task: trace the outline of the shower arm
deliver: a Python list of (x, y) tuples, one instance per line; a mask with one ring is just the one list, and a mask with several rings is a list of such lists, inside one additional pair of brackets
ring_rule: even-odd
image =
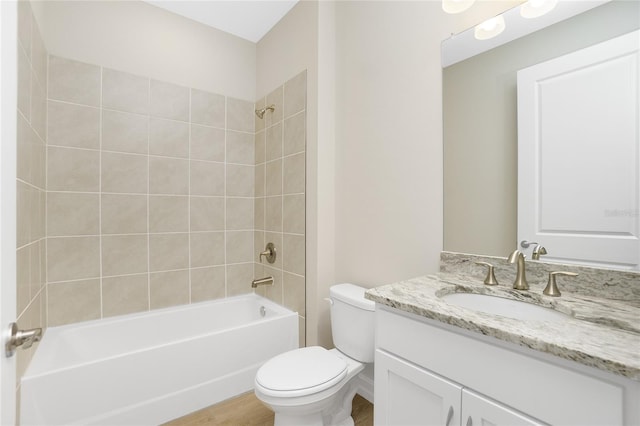
[(271, 112), (275, 111), (275, 106), (276, 105), (272, 104), (270, 105), (258, 110), (255, 110), (256, 115), (262, 120), (266, 111), (271, 111)]

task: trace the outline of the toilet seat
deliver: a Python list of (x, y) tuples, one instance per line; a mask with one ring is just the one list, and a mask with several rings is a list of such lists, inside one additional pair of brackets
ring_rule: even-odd
[(333, 353), (321, 347), (312, 346), (283, 353), (266, 362), (257, 372), (255, 382), (263, 394), (276, 397), (290, 398), (311, 395), (330, 388), (344, 379), (347, 374), (348, 368), (347, 362)]

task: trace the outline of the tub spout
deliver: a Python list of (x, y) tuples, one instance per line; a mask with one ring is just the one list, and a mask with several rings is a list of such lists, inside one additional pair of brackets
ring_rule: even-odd
[(269, 276), (270, 277), (266, 277), (258, 279), (253, 280), (251, 286), (253, 288), (257, 288), (258, 286), (265, 285), (273, 285), (274, 283), (273, 277)]

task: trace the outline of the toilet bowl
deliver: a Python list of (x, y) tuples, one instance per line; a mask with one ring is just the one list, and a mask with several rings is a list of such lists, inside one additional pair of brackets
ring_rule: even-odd
[(255, 393), (258, 399), (275, 412), (275, 426), (352, 426), (351, 403), (355, 394), (372, 395), (372, 389), (361, 389), (373, 381), (359, 379), (366, 365), (373, 362), (374, 346), (374, 303), (364, 298), (364, 288), (350, 284), (340, 284), (330, 288), (331, 320), (335, 349), (330, 350), (317, 346), (302, 348), (283, 353), (269, 360), (258, 370), (255, 380)]

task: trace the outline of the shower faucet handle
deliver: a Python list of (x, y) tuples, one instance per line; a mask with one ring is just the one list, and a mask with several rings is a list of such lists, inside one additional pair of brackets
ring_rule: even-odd
[(270, 242), (265, 246), (265, 251), (261, 252), (259, 256), (260, 258), (260, 262), (262, 262), (262, 257), (264, 256), (268, 262), (272, 264), (275, 262), (277, 254), (275, 247), (275, 245), (271, 242)]

